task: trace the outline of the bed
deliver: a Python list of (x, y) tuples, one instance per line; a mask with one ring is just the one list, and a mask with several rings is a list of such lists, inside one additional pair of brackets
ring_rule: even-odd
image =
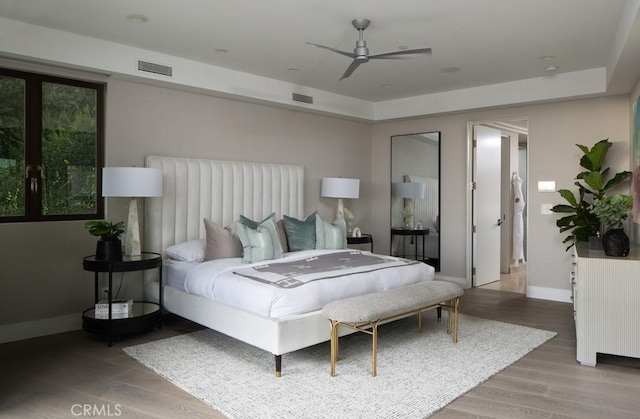
[[(146, 156), (145, 166), (161, 169), (163, 173), (163, 196), (145, 200), (144, 249), (165, 255), (165, 250), (173, 245), (206, 239), (203, 219), (207, 218), (223, 226), (232, 224), (242, 216), (255, 220), (263, 220), (267, 214), (275, 213), (279, 217), (288, 216), (302, 219), (307, 215), (304, 210), (304, 167), (295, 165), (223, 161), (153, 156)], [(250, 304), (222, 299), (223, 283), (231, 283), (238, 288), (259, 286), (250, 282), (265, 281), (248, 278), (255, 272), (245, 273), (242, 268), (254, 268), (263, 264), (247, 264), (230, 258), (212, 263), (225, 265), (225, 273), (215, 280), (215, 286), (191, 285), (194, 271), (209, 271), (210, 262), (177, 262), (165, 258), (163, 285), (163, 309), (274, 354), (276, 375), (281, 376), (281, 355), (331, 339), (329, 323), (321, 314), (322, 305), (333, 299), (345, 298), (326, 291), (316, 291), (323, 298), (315, 298), (315, 308), (288, 312), (282, 311), (269, 312), (264, 308), (272, 306), (271, 302)], [(349, 291), (350, 295), (380, 291), (392, 287), (433, 279), (433, 269), (425, 264), (401, 264), (394, 266), (354, 273), (348, 277), (357, 281)], [(278, 300), (287, 293), (299, 293), (308, 288), (313, 293), (317, 283), (335, 281), (337, 279), (314, 280), (310, 284), (281, 291), (271, 284), (259, 285), (273, 295), (269, 301)], [(281, 262), (294, 261), (342, 252), (352, 252), (349, 250), (305, 251), (285, 253)], [(145, 286), (147, 298), (159, 300), (158, 286)], [(401, 279), (395, 284), (386, 282), (393, 272), (403, 272)], [(159, 279), (149, 272), (144, 280), (157, 283)], [(373, 278), (374, 284), (364, 286), (363, 277)], [(370, 252), (358, 251), (359, 257), (374, 257)], [(197, 293), (198, 286), (206, 291)]]

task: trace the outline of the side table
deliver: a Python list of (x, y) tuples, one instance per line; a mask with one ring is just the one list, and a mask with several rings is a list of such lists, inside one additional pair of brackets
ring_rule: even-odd
[[(391, 233), (392, 243), (394, 236), (403, 236), (403, 240), (405, 236), (412, 236), (414, 239), (415, 259), (420, 260), (424, 262), (426, 261), (425, 254), (425, 236), (429, 235), (429, 229), (412, 229), (396, 228), (392, 228)], [(418, 259), (418, 240), (417, 240), (420, 235), (422, 238), (422, 259)], [(403, 242), (403, 253), (404, 251), (404, 240)], [(406, 257), (406, 254), (402, 256), (402, 257)]]
[(83, 258), (83, 269), (94, 272), (95, 291), (94, 296), (95, 303), (99, 302), (99, 273), (108, 273), (108, 293), (109, 307), (107, 320), (96, 318), (95, 311), (95, 306), (83, 311), (83, 329), (88, 332), (108, 335), (108, 346), (112, 345), (114, 336), (135, 333), (150, 329), (156, 325), (161, 326), (163, 295), (163, 287), (159, 281), (159, 299), (158, 303), (146, 301), (134, 301), (130, 317), (116, 319), (112, 318), (113, 282), (112, 277), (114, 272), (125, 272), (140, 271), (157, 268), (159, 272), (159, 278), (162, 278), (162, 257), (159, 253), (143, 252), (138, 256), (123, 256), (123, 260), (97, 260), (94, 254)]
[(362, 233), (360, 237), (351, 236), (347, 236), (347, 244), (370, 244), (370, 250), (373, 254), (373, 239), (371, 234), (366, 234)]

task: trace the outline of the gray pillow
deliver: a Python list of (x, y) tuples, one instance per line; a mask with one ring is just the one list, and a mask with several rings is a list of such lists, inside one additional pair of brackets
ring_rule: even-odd
[(212, 260), (224, 258), (232, 258), (242, 256), (242, 245), (235, 231), (234, 225), (223, 227), (209, 219), (204, 218), (204, 223), (206, 235), (206, 243), (204, 260)]
[(303, 221), (286, 215), (283, 216), (283, 222), (288, 244), (289, 251), (297, 251), (315, 249), (316, 245), (316, 211)]

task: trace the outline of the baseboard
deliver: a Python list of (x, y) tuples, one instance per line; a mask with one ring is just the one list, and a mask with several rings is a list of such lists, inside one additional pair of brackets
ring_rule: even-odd
[(438, 273), (435, 274), (435, 279), (437, 280), (451, 282), (456, 284), (459, 285), (464, 288), (468, 288), (469, 286), (465, 278), (454, 277), (441, 275)]
[(0, 326), (0, 344), (3, 343), (33, 338), (82, 329), (82, 313), (77, 313), (64, 316), (18, 323), (3, 325)]
[(571, 302), (571, 290), (564, 290), (552, 288), (539, 287), (531, 286), (527, 286), (526, 293), (526, 297), (532, 298), (548, 300), (562, 302)]

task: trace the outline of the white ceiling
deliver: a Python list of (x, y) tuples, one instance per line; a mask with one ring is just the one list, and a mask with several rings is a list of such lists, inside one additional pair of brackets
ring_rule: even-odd
[[(88, 36), (282, 81), (373, 102), (416, 96), (434, 93), (606, 67), (610, 85), (615, 87), (615, 93), (628, 93), (640, 76), (637, 35), (635, 0), (599, 0), (228, 0), (0, 0), (0, 17)], [(432, 58), (412, 60), (377, 60), (364, 64), (348, 79), (337, 81), (350, 63), (349, 58), (307, 45), (307, 41), (350, 51), (354, 49), (357, 33), (350, 23), (353, 18), (369, 18), (373, 23), (364, 33), (371, 54), (397, 50), (401, 46), (412, 48), (430, 47), (433, 51)], [(149, 18), (147, 23), (134, 23), (126, 18), (132, 14), (141, 14)], [(559, 68), (554, 72), (544, 71), (550, 64)], [(625, 15), (625, 7), (633, 10), (633, 16)]]

